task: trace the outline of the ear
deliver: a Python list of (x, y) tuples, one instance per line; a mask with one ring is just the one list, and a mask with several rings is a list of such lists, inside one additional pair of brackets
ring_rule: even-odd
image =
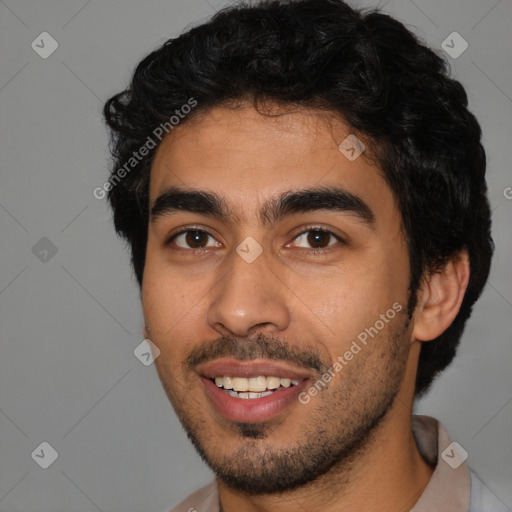
[(469, 282), (470, 270), (469, 257), (466, 249), (463, 249), (439, 271), (425, 278), (418, 292), (418, 301), (414, 315), (413, 339), (424, 341), (433, 340), (443, 333), (452, 323), (459, 311)]
[(150, 339), (150, 335), (149, 328), (150, 327), (144, 326), (142, 334), (144, 339)]

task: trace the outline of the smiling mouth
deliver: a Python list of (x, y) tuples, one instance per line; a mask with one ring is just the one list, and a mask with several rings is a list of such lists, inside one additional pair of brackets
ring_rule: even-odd
[(195, 370), (202, 383), (205, 394), (217, 417), (240, 423), (260, 423), (271, 420), (281, 414), (290, 407), (296, 406), (299, 402), (297, 398), (301, 391), (315, 376), (312, 371), (286, 362), (260, 359), (242, 361), (231, 358), (221, 358), (198, 366)]
[(271, 395), (277, 391), (283, 390), (297, 385), (302, 381), (297, 379), (283, 378), (275, 376), (238, 377), (224, 376), (218, 376), (210, 379), (219, 388), (225, 393), (233, 398), (246, 399), (256, 399), (265, 397)]

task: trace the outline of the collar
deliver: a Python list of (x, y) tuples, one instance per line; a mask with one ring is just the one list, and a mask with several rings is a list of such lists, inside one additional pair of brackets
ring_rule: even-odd
[(429, 512), (433, 510), (449, 510), (453, 512), (468, 512), (470, 496), (470, 476), (468, 468), (464, 463), (457, 444), (452, 443), (446, 431), (439, 421), (429, 416), (412, 416), (412, 430), (419, 450), (424, 459), (435, 468), (430, 480), (421, 496), (410, 512)]

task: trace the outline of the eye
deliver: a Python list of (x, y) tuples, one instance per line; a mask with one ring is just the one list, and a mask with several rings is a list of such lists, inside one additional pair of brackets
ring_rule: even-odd
[(209, 237), (214, 240), (213, 236), (204, 230), (194, 229), (187, 229), (175, 234), (168, 240), (167, 245), (174, 244), (183, 249), (204, 249), (210, 247), (218, 247), (222, 245), (217, 242), (212, 245), (206, 245)]
[[(220, 247), (223, 245), (216, 241), (212, 235), (206, 231), (199, 229), (191, 229), (189, 228), (181, 231), (171, 236), (166, 245), (174, 245), (185, 250), (194, 250), (199, 251), (214, 247)], [(294, 245), (306, 249), (311, 249), (311, 252), (321, 252), (338, 242), (345, 243), (340, 237), (332, 232), (322, 228), (315, 227), (305, 230), (294, 238)], [(209, 238), (212, 242), (209, 244)]]
[(320, 251), (333, 245), (337, 242), (344, 242), (341, 238), (330, 231), (319, 228), (311, 228), (299, 234), (294, 240), (299, 243), (306, 243), (311, 247), (301, 246), (305, 248), (311, 248), (315, 251)]

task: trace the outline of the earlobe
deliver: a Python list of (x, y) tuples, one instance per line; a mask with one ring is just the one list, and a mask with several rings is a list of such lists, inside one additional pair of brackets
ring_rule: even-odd
[(466, 248), (447, 263), (443, 269), (438, 272), (432, 274), (425, 279), (418, 293), (418, 302), (415, 313), (414, 329), (412, 334), (414, 339), (421, 341), (430, 341), (442, 334), (452, 323), (459, 311), (469, 282), (470, 270), (469, 258)]
[(144, 339), (150, 339), (150, 330), (148, 326), (144, 326), (142, 333)]

